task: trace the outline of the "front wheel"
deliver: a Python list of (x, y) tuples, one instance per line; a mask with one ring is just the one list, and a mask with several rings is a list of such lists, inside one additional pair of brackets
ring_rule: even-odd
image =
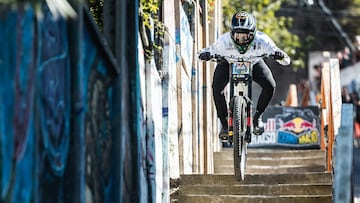
[(246, 105), (247, 105), (246, 101), (243, 97), (235, 96), (233, 99), (233, 134), (233, 139), (234, 161), (234, 171), (236, 180), (244, 180), (245, 171), (246, 165), (247, 143), (245, 140), (246, 124)]

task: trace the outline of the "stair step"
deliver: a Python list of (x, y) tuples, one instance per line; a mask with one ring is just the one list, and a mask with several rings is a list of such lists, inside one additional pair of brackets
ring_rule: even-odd
[(261, 195), (257, 196), (251, 195), (252, 196), (224, 195), (180, 195), (179, 199), (179, 203), (239, 203), (237, 202), (246, 203), (260, 203), (258, 202), (265, 203), (332, 203), (332, 195), (316, 195), (282, 196), (265, 196)]
[[(282, 165), (264, 166), (260, 166), (252, 165), (248, 164), (246, 169), (245, 174), (268, 173), (290, 173), (311, 172), (324, 172), (326, 169), (324, 165), (315, 165), (311, 166), (307, 165)], [(215, 165), (214, 169), (214, 173), (217, 174), (234, 174), (234, 169), (233, 165), (229, 165), (223, 166)]]
[[(296, 165), (315, 164), (324, 163), (326, 159), (324, 155), (323, 157), (294, 157), (296, 158), (290, 157), (280, 157), (276, 158), (266, 157), (247, 157), (247, 164), (250, 165), (263, 165), (267, 166), (272, 165)], [(233, 159), (214, 159), (214, 164), (219, 166), (226, 165), (232, 165), (233, 163)]]
[[(288, 173), (311, 172), (322, 172), (326, 170), (326, 165), (325, 167), (326, 159), (325, 152), (317, 149), (300, 150), (278, 149), (269, 149), (253, 148), (249, 148), (247, 156), (247, 167), (245, 172), (246, 174), (257, 173)], [(232, 148), (224, 148), (223, 151), (214, 153), (214, 174), (234, 174), (233, 165), (233, 152)]]
[(319, 172), (310, 172), (308, 173), (294, 173), (272, 174), (249, 174), (245, 176), (245, 180), (240, 182), (241, 181), (236, 181), (234, 175), (227, 174), (225, 175), (201, 174), (181, 175), (180, 181), (180, 185), (230, 185), (253, 184), (265, 184), (269, 185), (284, 184), (311, 184), (315, 183), (322, 184), (332, 183), (331, 173)]
[[(320, 150), (316, 149), (302, 150), (295, 150), (273, 149), (268, 149), (252, 148), (248, 148), (248, 152), (247, 156), (248, 158), (257, 157), (267, 157), (276, 159), (277, 158), (286, 157), (290, 157), (294, 159), (296, 158), (313, 157), (317, 157), (321, 158), (325, 157), (325, 151)], [(214, 152), (214, 159), (217, 160), (228, 160), (233, 158), (233, 149), (231, 148), (223, 148), (222, 151), (218, 152)]]
[(282, 184), (268, 185), (262, 184), (224, 185), (187, 185), (181, 186), (181, 194), (186, 194), (188, 195), (193, 194), (204, 195), (208, 194), (215, 195), (256, 195), (260, 194), (268, 196), (273, 196), (277, 195), (279, 196), (286, 195), (290, 196), (303, 195), (332, 195), (332, 186), (330, 183), (326, 183), (322, 184), (315, 183), (310, 185), (308, 184)]

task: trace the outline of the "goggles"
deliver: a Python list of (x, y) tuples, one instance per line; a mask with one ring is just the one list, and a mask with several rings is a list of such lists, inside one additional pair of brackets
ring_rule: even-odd
[(243, 33), (233, 32), (232, 35), (233, 40), (238, 44), (240, 45), (245, 44), (247, 44), (250, 40), (251, 38), (249, 33)]

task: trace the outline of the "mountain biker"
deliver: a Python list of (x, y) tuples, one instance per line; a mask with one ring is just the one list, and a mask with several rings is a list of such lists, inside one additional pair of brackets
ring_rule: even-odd
[[(241, 10), (233, 15), (230, 30), (222, 35), (211, 45), (199, 51), (197, 57), (201, 60), (209, 61), (214, 54), (237, 57), (253, 57), (265, 54), (271, 55), (271, 58), (275, 60), (282, 65), (290, 65), (290, 58), (285, 52), (278, 48), (271, 38), (263, 32), (257, 30), (256, 21), (255, 17), (251, 14)], [(262, 88), (253, 118), (253, 133), (256, 135), (261, 135), (264, 131), (264, 127), (261, 118), (261, 116), (265, 110), (274, 94), (276, 84), (271, 71), (263, 59), (259, 58), (251, 60), (254, 63), (253, 70), (253, 81), (259, 84)], [(218, 117), (222, 126), (219, 136), (223, 138), (227, 136), (228, 126), (227, 118), (228, 114), (227, 105), (223, 91), (229, 80), (229, 62), (225, 60), (218, 61), (214, 74), (212, 87), (213, 89), (213, 97)]]

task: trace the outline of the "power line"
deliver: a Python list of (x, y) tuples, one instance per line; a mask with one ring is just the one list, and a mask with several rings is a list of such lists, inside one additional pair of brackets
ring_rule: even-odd
[(355, 51), (355, 48), (348, 36), (346, 32), (344, 32), (341, 26), (334, 17), (331, 11), (326, 6), (323, 1), (324, 0), (318, 0), (319, 5), (321, 9), (326, 15), (331, 24), (339, 34), (342, 39), (347, 46), (349, 47), (352, 52)]

